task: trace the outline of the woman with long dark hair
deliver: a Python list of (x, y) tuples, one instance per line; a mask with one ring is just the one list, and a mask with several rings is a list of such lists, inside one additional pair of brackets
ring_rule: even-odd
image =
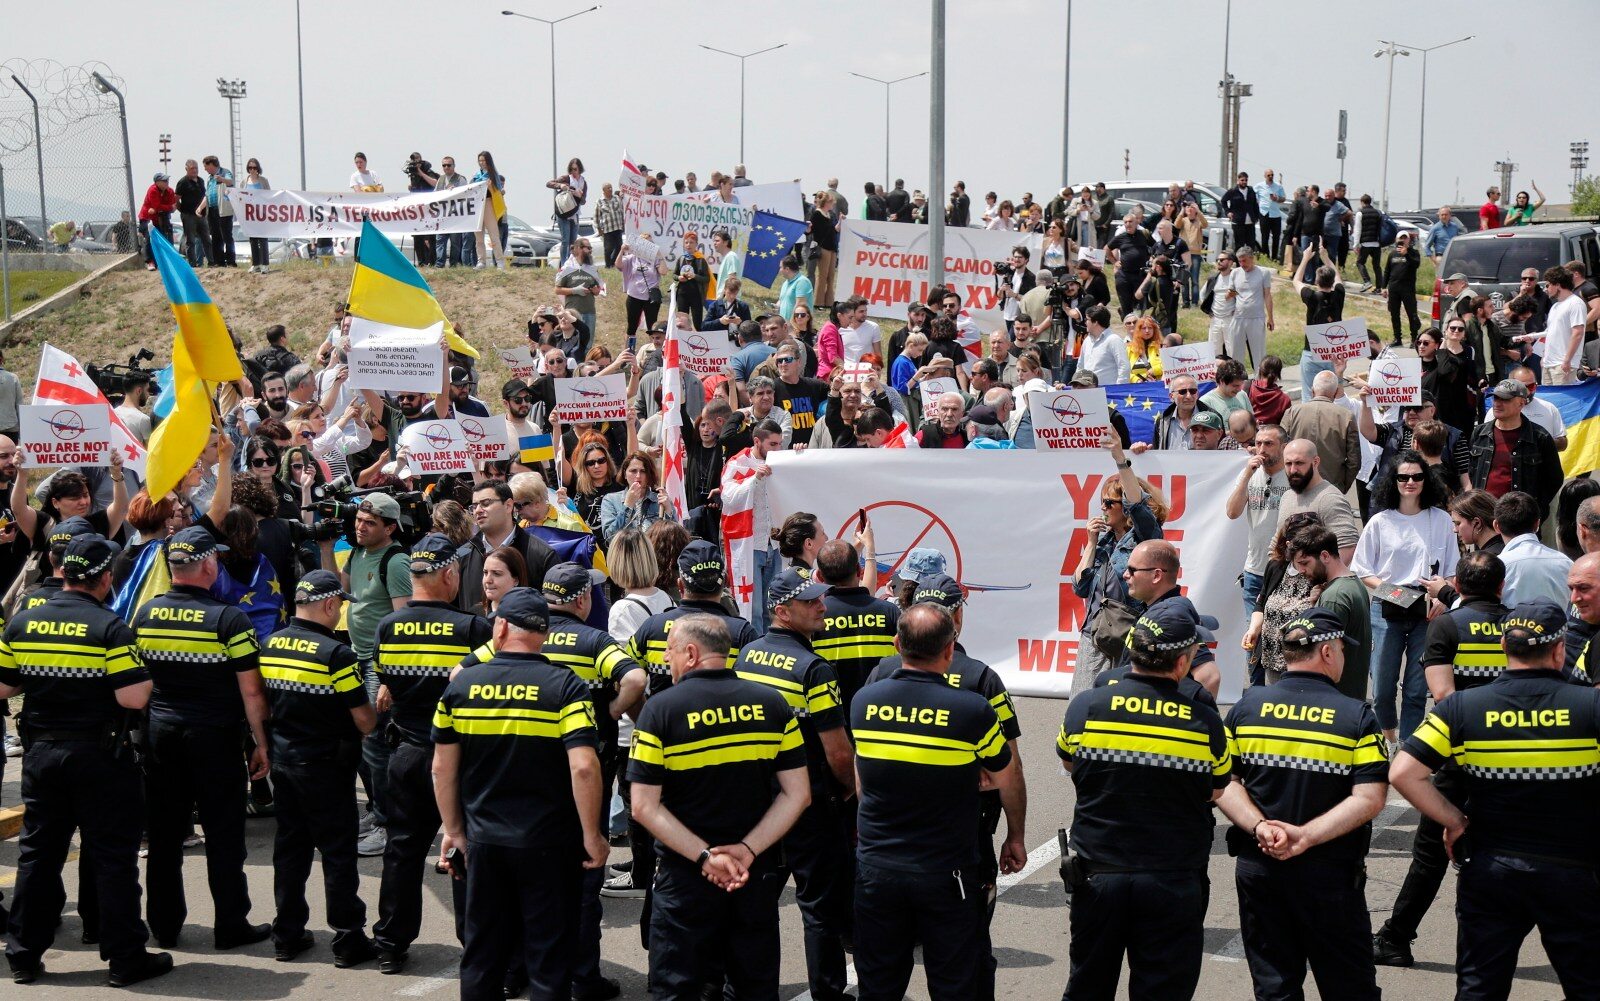
[(1266, 355), (1258, 366), (1257, 377), (1247, 385), (1247, 393), (1258, 427), (1270, 424), (1279, 424), (1293, 402), (1279, 384), (1283, 370), (1283, 360), (1275, 355)]
[(501, 598), (511, 589), (529, 585), (526, 561), (521, 551), (516, 546), (500, 546), (486, 554), (483, 562), (481, 586), (483, 595), (482, 615), (492, 616)]
[[(251, 237), (249, 241), (251, 256), (251, 273), (268, 274), (270, 261), (268, 242), (266, 238)], [(242, 190), (270, 190), (270, 183), (263, 175), (259, 159), (252, 157), (247, 160), (246, 168), (247, 176), (237, 186)]]
[[(505, 178), (497, 170), (493, 156), (487, 149), (477, 155), (478, 170), (471, 180), (488, 182), (488, 198), (497, 219), (497, 231), (502, 256), (506, 253), (506, 243), (508, 236), (507, 214), (504, 200)], [(481, 229), (476, 235), (476, 267), (484, 267), (484, 240)], [(564, 246), (562, 258), (564, 260), (570, 248)], [(496, 266), (505, 267), (503, 256)]]
[(1281, 629), (1288, 621), (1316, 603), (1319, 590), (1294, 568), (1288, 554), (1288, 541), (1301, 529), (1322, 524), (1321, 517), (1312, 511), (1293, 513), (1280, 524), (1273, 538), (1255, 608), (1240, 647), (1249, 652), (1249, 675), (1251, 685), (1276, 683), (1287, 667), (1281, 642)]
[(644, 531), (655, 553), (658, 568), (657, 587), (665, 591), (676, 600), (680, 593), (678, 585), (678, 557), (691, 540), (689, 532), (676, 522), (663, 520), (652, 524)]
[(601, 513), (605, 496), (625, 490), (604, 438), (597, 434), (585, 433), (573, 453), (574, 490), (573, 497), (577, 510), (597, 539), (604, 539)]
[(772, 537), (778, 544), (779, 551), (790, 569), (800, 570), (809, 573), (814, 569), (817, 552), (828, 539), (816, 515), (799, 511), (789, 516), (779, 528), (773, 530)]

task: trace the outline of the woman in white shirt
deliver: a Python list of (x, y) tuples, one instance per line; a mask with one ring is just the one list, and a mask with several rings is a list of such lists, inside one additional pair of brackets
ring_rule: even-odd
[[(1389, 741), (1404, 740), (1423, 721), (1428, 693), (1422, 660), (1430, 606), (1438, 606), (1422, 589), (1421, 582), (1433, 577), (1451, 577), (1455, 571), (1459, 552), (1454, 527), (1446, 508), (1448, 492), (1417, 451), (1409, 449), (1371, 486), (1374, 514), (1361, 533), (1350, 568), (1372, 589), (1402, 584), (1422, 594), (1407, 609), (1374, 596), (1371, 607), (1372, 647), (1371, 662), (1373, 703), (1379, 724)], [(1397, 720), (1395, 701), (1397, 685), (1400, 690), (1400, 708)]]
[(659, 569), (655, 552), (643, 529), (631, 526), (617, 531), (606, 552), (606, 567), (612, 583), (625, 593), (611, 605), (607, 630), (618, 643), (628, 644), (639, 628), (650, 616), (666, 610), (674, 605), (671, 595), (656, 586)]
[(1027, 412), (1028, 398), (1033, 392), (1050, 389), (1050, 385), (1044, 380), (1046, 375), (1037, 352), (1029, 349), (1017, 358), (1017, 366), (1019, 385), (1013, 390), (1015, 413), (1019, 415)]
[(1015, 205), (1009, 200), (1001, 201), (993, 217), (989, 219), (986, 228), (990, 230), (1003, 231), (1015, 231), (1017, 227), (1015, 219)]
[(360, 410), (360, 403), (352, 402), (335, 420), (328, 421), (320, 403), (307, 403), (296, 409), (290, 416), (290, 420), (304, 422), (301, 434), (309, 436), (309, 445), (316, 456), (327, 468), (330, 479), (354, 475), (345, 456), (365, 449), (373, 440), (364, 422), (355, 420)]
[(1070, 249), (1060, 220), (1052, 220), (1047, 227), (1039, 255), (1039, 267), (1052, 271), (1053, 275), (1061, 276), (1069, 264)]

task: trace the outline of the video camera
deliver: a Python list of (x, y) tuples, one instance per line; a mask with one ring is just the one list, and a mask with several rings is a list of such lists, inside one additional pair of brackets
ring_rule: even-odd
[(147, 348), (141, 348), (124, 364), (113, 363), (101, 364), (90, 363), (85, 369), (91, 380), (114, 405), (119, 404), (129, 390), (141, 385), (148, 385), (152, 396), (157, 395), (159, 391), (155, 372), (145, 368), (140, 363), (155, 360), (155, 354)]
[(415, 180), (419, 167), (422, 173), (431, 175), (434, 173), (432, 165), (429, 161), (421, 158), (419, 154), (414, 154), (406, 162), (401, 171), (409, 178)]
[(423, 491), (392, 492), (386, 487), (355, 489), (349, 476), (342, 476), (313, 488), (313, 503), (301, 507), (305, 511), (314, 511), (318, 516), (317, 524), (310, 526), (291, 521), (291, 535), (296, 543), (305, 540), (318, 542), (345, 537), (353, 543), (355, 536), (355, 517), (366, 494), (388, 493), (400, 507), (400, 530), (397, 540), (409, 546), (431, 530), (433, 512)]

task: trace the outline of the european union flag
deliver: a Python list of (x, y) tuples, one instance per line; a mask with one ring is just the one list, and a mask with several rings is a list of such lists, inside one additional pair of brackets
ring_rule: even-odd
[(781, 262), (797, 242), (804, 237), (808, 225), (804, 222), (757, 210), (753, 222), (743, 269), (743, 278), (769, 288), (775, 284)]
[[(1109, 406), (1122, 415), (1127, 424), (1131, 442), (1153, 442), (1155, 420), (1172, 402), (1165, 383), (1159, 381), (1105, 386)], [(1216, 386), (1214, 382), (1204, 382), (1197, 388), (1202, 396)]]

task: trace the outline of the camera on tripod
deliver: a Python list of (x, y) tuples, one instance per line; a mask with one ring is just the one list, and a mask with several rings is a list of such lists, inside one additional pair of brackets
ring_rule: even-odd
[(86, 366), (86, 371), (91, 380), (114, 405), (119, 405), (129, 390), (141, 385), (149, 386), (152, 397), (159, 392), (155, 373), (143, 367), (141, 363), (155, 360), (155, 354), (147, 348), (140, 348), (129, 360), (127, 364), (109, 363), (99, 365), (92, 363)]
[(432, 175), (433, 171), (432, 164), (414, 153), (402, 168), (402, 172), (414, 182), (419, 169), (422, 173)]

